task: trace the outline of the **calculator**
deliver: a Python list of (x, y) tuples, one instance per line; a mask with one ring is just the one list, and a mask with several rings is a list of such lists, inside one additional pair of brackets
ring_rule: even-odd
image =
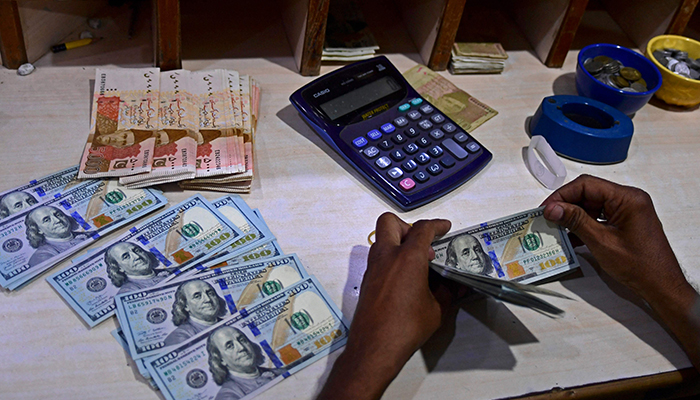
[(492, 154), (448, 117), (415, 91), (386, 57), (381, 56), (351, 64), (322, 76), (297, 90), (290, 97), (291, 103), (318, 134), (355, 169), (400, 208), (406, 212), (440, 197), (461, 185), (483, 169), (492, 158)]

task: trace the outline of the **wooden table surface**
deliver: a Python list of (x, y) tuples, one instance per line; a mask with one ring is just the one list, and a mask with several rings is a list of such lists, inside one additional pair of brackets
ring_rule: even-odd
[[(256, 176), (251, 194), (242, 196), (251, 206), (259, 209), (285, 252), (298, 254), (308, 271), (317, 276), (335, 302), (349, 318), (354, 312), (368, 252), (367, 236), (381, 212), (395, 211), (406, 221), (437, 217), (448, 218), (455, 230), (537, 206), (551, 192), (540, 185), (525, 168), (520, 150), (530, 142), (523, 126), (546, 95), (574, 93), (575, 50), (569, 54), (562, 69), (547, 69), (528, 51), (514, 51), (503, 75), (459, 76), (441, 73), (461, 88), (500, 112), (473, 134), (495, 157), (479, 175), (449, 194), (412, 212), (400, 213), (375, 191), (305, 124), (287, 100), (291, 92), (313, 79), (296, 74), (292, 56), (283, 57), (185, 61), (183, 67), (192, 70), (227, 68), (250, 74), (260, 81), (263, 92), (256, 147)], [(551, 319), (530, 310), (482, 299), (465, 305), (423, 349), (415, 354), (385, 394), (386, 399), (479, 399), (498, 398), (660, 373), (690, 367), (689, 361), (672, 337), (652, 318), (638, 298), (598, 276), (583, 248), (578, 248), (582, 274), (545, 285), (577, 300), (550, 300), (567, 312), (563, 318)], [(149, 388), (109, 333), (117, 324), (111, 319), (89, 330), (41, 277), (16, 293), (0, 293), (0, 399), (155, 399), (163, 396)], [(23, 78), (8, 70), (0, 70), (0, 191), (78, 163), (89, 130), (90, 80), (94, 79), (95, 67), (41, 65), (34, 73)], [(586, 172), (624, 184), (642, 187), (651, 194), (670, 241), (690, 281), (700, 283), (700, 248), (697, 244), (700, 219), (699, 110), (669, 110), (657, 103), (645, 106), (634, 117), (635, 130), (627, 160), (616, 165), (598, 166), (563, 160), (568, 172), (567, 182)], [(261, 399), (310, 399), (318, 392), (339, 352), (316, 363), (262, 394)], [(400, 71), (408, 70), (420, 60), (414, 53), (388, 54)], [(172, 185), (164, 187), (166, 197), (174, 204), (193, 194)], [(208, 199), (220, 197), (219, 193), (203, 192)], [(336, 67), (322, 67), (323, 74)]]

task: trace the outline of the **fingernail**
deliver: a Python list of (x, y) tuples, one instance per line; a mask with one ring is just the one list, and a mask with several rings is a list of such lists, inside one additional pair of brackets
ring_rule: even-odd
[(433, 248), (431, 248), (433, 247), (429, 248), (429, 260), (432, 261), (435, 257), (435, 253)]
[(549, 214), (550, 215), (550, 219), (554, 221), (558, 221), (562, 219), (564, 216), (564, 211), (563, 207), (559, 205), (555, 205), (551, 210)]

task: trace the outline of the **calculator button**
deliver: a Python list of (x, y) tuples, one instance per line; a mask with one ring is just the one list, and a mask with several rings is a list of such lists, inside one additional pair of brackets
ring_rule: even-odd
[(368, 143), (367, 139), (361, 136), (356, 138), (353, 140), (353, 144), (358, 148), (361, 148), (368, 144)]
[(388, 157), (384, 156), (381, 157), (375, 161), (375, 163), (379, 168), (384, 169), (391, 165), (391, 161)]
[(460, 143), (465, 143), (469, 138), (469, 136), (463, 132), (459, 132), (461, 133), (457, 133), (454, 137), (455, 140)]
[(392, 137), (392, 141), (397, 144), (400, 144), (405, 142), (406, 141), (406, 137), (401, 133), (397, 133)]
[(401, 127), (406, 126), (408, 123), (409, 122), (407, 118), (403, 116), (397, 118), (393, 121), (396, 126)]
[(411, 105), (416, 106), (420, 105), (423, 101), (423, 99), (421, 98), (415, 98), (410, 101)]
[(419, 133), (419, 132), (416, 128), (412, 127), (410, 127), (404, 131), (405, 134), (410, 137), (414, 137), (418, 135)]
[(417, 145), (424, 148), (428, 147), (431, 143), (426, 137), (420, 137), (416, 142)]
[(431, 105), (427, 104), (424, 105), (420, 107), (420, 111), (424, 114), (429, 114), (433, 112), (434, 110), (434, 109)]
[(444, 132), (443, 132), (439, 129), (435, 129), (430, 132), (430, 136), (435, 139), (438, 140), (444, 137)]
[(430, 160), (430, 156), (427, 154), (423, 152), (419, 154), (418, 154), (415, 159), (417, 163), (422, 164), (420, 165), (427, 164)]
[(439, 146), (436, 145), (429, 150), (430, 155), (431, 155), (434, 157), (438, 157), (442, 155), (443, 153), (443, 149)]
[(426, 182), (429, 178), (428, 174), (422, 171), (420, 171), (415, 174), (414, 173), (414, 178), (417, 182), (422, 183)]
[(452, 133), (456, 131), (457, 127), (452, 123), (449, 122), (445, 124), (442, 127), (443, 130), (448, 133)]
[(380, 129), (385, 133), (387, 133), (387, 134), (395, 131), (395, 126), (390, 123), (385, 123), (387, 124), (382, 125)]
[(402, 168), (408, 172), (410, 172), (416, 169), (417, 167), (417, 163), (413, 160), (408, 160), (401, 164)]
[(432, 175), (434, 175), (434, 176), (439, 174), (442, 172), (442, 168), (436, 163), (434, 163), (427, 167), (427, 171)]
[(397, 149), (397, 150), (392, 151), (390, 155), (392, 156), (390, 157), (396, 161), (400, 161), (404, 159), (405, 157), (404, 153)]
[(455, 157), (460, 160), (465, 159), (469, 154), (458, 144), (454, 140), (450, 139), (447, 139), (442, 142), (443, 146)]
[(398, 107), (399, 111), (405, 112), (406, 111), (410, 109), (410, 104), (406, 103), (404, 103)]
[(410, 178), (404, 178), (399, 184), (404, 191), (408, 191), (415, 187), (415, 181), (414, 181)]
[(407, 154), (412, 154), (416, 153), (419, 149), (420, 148), (416, 145), (417, 144), (411, 143), (408, 144), (403, 147)]
[(480, 150), (480, 146), (475, 142), (471, 142), (466, 145), (467, 150), (473, 153), (475, 153), (479, 151)]
[(373, 146), (370, 146), (364, 150), (364, 153), (367, 158), (372, 158), (378, 155), (380, 150)]
[(455, 159), (448, 155), (445, 155), (440, 161), (440, 163), (443, 167), (448, 168), (449, 168), (455, 165), (456, 161)]
[(422, 129), (427, 130), (431, 129), (433, 126), (433, 125), (430, 121), (426, 120), (423, 120), (418, 123), (418, 124)]
[(382, 133), (375, 129), (367, 133), (367, 137), (373, 140), (376, 140), (382, 137)]
[(384, 139), (379, 142), (378, 145), (382, 150), (389, 150), (394, 147), (393, 143), (389, 140), (388, 139)]
[(407, 116), (408, 118), (414, 121), (420, 119), (422, 116), (420, 112), (416, 110), (413, 110), (409, 112), (408, 111)]
[(439, 124), (443, 123), (446, 120), (444, 116), (440, 114), (435, 114), (430, 117), (430, 118), (434, 123)]
[(398, 179), (403, 176), (404, 173), (403, 172), (400, 168), (396, 167), (394, 167), (387, 171), (388, 176), (393, 179)]

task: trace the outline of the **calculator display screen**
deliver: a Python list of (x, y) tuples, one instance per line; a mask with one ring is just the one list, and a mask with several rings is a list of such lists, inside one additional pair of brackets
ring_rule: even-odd
[(320, 107), (332, 121), (342, 117), (371, 103), (384, 97), (401, 90), (400, 85), (393, 79), (389, 76), (384, 77), (346, 93), (334, 99), (319, 105)]

